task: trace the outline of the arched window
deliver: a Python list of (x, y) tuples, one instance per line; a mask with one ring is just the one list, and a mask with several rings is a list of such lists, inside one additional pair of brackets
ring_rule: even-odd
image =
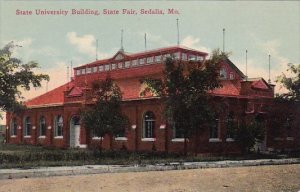
[(44, 116), (41, 116), (39, 122), (39, 135), (41, 136), (45, 136), (46, 134), (46, 121)]
[(16, 118), (13, 118), (10, 125), (10, 132), (11, 136), (16, 136), (17, 134), (17, 123)]
[(57, 136), (63, 136), (63, 117), (61, 115), (57, 115), (59, 116), (56, 116), (54, 124), (54, 135)]
[(23, 132), (24, 130), (24, 136), (30, 136), (31, 134), (31, 124), (30, 117), (26, 117), (24, 120), (24, 127)]
[(155, 121), (155, 117), (153, 112), (149, 111), (148, 111), (144, 114), (143, 121), (143, 138), (154, 138)]

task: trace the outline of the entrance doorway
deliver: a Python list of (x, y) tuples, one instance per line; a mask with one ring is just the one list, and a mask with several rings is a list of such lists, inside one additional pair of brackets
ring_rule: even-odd
[(70, 147), (72, 148), (76, 147), (80, 147), (80, 118), (77, 116), (73, 116), (70, 121)]

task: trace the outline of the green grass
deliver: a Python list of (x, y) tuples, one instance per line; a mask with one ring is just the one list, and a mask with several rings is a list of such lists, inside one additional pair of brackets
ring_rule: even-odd
[[(246, 156), (231, 155), (229, 156), (215, 156), (211, 155), (201, 156), (184, 156), (177, 154), (167, 154), (155, 152), (138, 152), (138, 153), (123, 151), (105, 151), (100, 153), (100, 150), (76, 149), (52, 149), (39, 146), (5, 144), (0, 144), (0, 168), (30, 168), (44, 166), (71, 166), (93, 164), (99, 164), (103, 165), (110, 164), (127, 165), (142, 164), (169, 164), (172, 162), (182, 162), (209, 161), (232, 160), (254, 159), (269, 158), (281, 158), (276, 155), (266, 155), (250, 154)], [(299, 152), (297, 156), (299, 157)]]

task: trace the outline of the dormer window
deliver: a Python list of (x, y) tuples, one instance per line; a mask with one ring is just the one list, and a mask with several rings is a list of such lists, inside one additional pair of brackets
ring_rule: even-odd
[(187, 59), (187, 54), (186, 53), (182, 53), (182, 60), (186, 61)]
[(139, 60), (139, 64), (142, 65), (143, 65), (145, 61), (144, 62), (144, 58), (140, 59)]
[(88, 74), (92, 72), (92, 69), (91, 68), (87, 68), (86, 73)]
[(110, 69), (110, 65), (109, 64), (105, 65), (105, 69), (104, 67), (105, 71), (109, 71)]
[(123, 63), (118, 63), (118, 68), (121, 69), (123, 68)]
[(115, 70), (117, 66), (115, 65), (117, 64), (112, 64), (111, 67), (112, 70)]
[(155, 56), (155, 62), (159, 63), (160, 61), (161, 63), (161, 56), (159, 55), (160, 56)]
[(226, 69), (222, 67), (220, 70), (220, 78), (223, 79), (227, 79), (227, 76)]
[(132, 62), (132, 66), (137, 66), (138, 64), (138, 60), (133, 60)]
[(148, 65), (149, 64), (153, 63), (153, 57), (148, 57), (147, 60)]
[(126, 61), (125, 64), (125, 68), (129, 68), (130, 66), (130, 61)]

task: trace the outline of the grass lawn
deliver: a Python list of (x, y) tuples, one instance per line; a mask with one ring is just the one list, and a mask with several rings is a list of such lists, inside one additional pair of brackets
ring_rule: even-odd
[[(280, 158), (276, 155), (270, 155), (252, 154), (245, 156), (191, 156), (184, 156), (177, 154), (167, 154), (155, 152), (138, 152), (138, 153), (123, 151), (105, 151), (101, 153), (99, 150), (77, 149), (61, 149), (45, 148), (41, 146), (20, 145), (6, 144), (0, 143), (0, 168), (27, 168), (43, 166), (60, 166), (75, 165), (98, 164), (119, 164), (123, 165), (144, 164), (155, 164), (159, 163), (168, 164), (172, 162), (199, 161), (207, 161), (230, 160), (252, 159), (267, 158)], [(299, 153), (297, 155), (299, 158)]]

